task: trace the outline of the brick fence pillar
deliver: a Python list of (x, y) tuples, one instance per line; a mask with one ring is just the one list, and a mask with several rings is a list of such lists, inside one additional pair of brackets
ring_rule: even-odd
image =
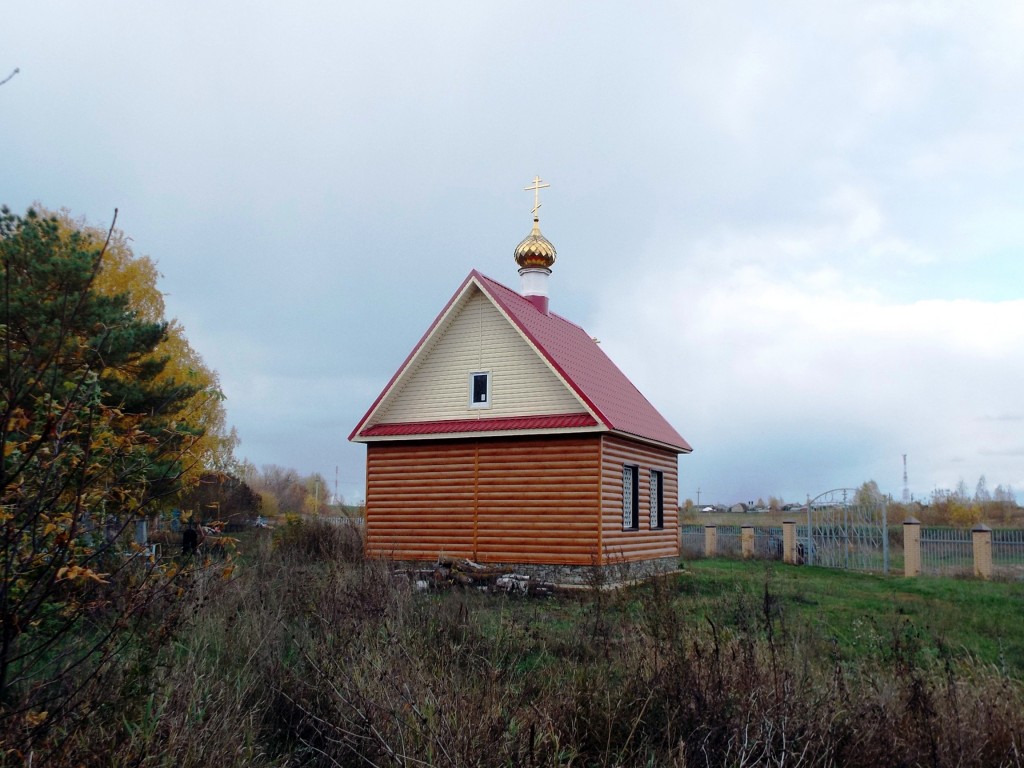
[(783, 560), (787, 563), (796, 563), (796, 521), (783, 521)]
[(741, 529), (741, 538), (742, 556), (745, 558), (752, 558), (754, 555), (754, 539), (755, 535), (753, 525), (743, 525)]
[(915, 577), (921, 574), (920, 522), (911, 516), (905, 520), (903, 525), (904, 555), (904, 576), (909, 577)]
[(717, 552), (717, 528), (715, 524), (705, 525), (705, 556), (710, 558), (716, 556)]
[(986, 525), (978, 524), (972, 530), (972, 535), (974, 570), (974, 576), (989, 580), (993, 573), (992, 550), (992, 529)]

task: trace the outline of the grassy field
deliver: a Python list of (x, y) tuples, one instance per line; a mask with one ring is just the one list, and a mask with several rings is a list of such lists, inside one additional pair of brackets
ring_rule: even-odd
[(928, 653), (946, 653), (956, 657), (969, 657), (1004, 668), (1008, 674), (1024, 677), (1024, 584), (926, 577), (908, 579), (896, 576), (887, 577), (818, 568), (787, 566), (783, 564), (722, 559), (690, 561), (678, 582), (681, 610), (714, 614), (724, 597), (744, 595), (753, 600), (767, 591), (781, 614), (792, 623), (814, 625), (825, 640), (834, 641), (848, 659), (875, 651), (899, 633), (914, 633)]
[(700, 513), (696, 511), (682, 514), (680, 519), (681, 524), (688, 525), (692, 524), (707, 525), (711, 524), (736, 526), (751, 525), (759, 527), (780, 527), (785, 520), (794, 520), (799, 523), (806, 521), (806, 514), (800, 515), (789, 513)]
[(180, 766), (539, 766), (896, 765), (963, 766), (1021, 765), (1024, 752), (1024, 586), (1018, 584), (870, 576), (774, 563), (715, 560), (688, 562), (681, 573), (620, 590), (585, 589), (542, 597), (516, 597), (456, 588), (419, 592), (382, 562), (365, 562), (352, 530), (321, 523), (303, 523), (245, 539), (233, 578), (198, 582), (198, 598), (170, 641), (142, 631), (135, 664), (111, 674), (99, 700), (80, 702), (84, 715), (19, 731), (13, 718), (2, 721), (0, 765), (22, 765), (27, 754), (39, 765)]
[[(992, 665), (1009, 676), (1024, 679), (1024, 584), (922, 577), (915, 579), (879, 576), (818, 568), (789, 566), (776, 562), (719, 559), (688, 561), (683, 572), (661, 582), (658, 586), (642, 585), (605, 598), (605, 622), (619, 629), (642, 615), (654, 589), (662, 590), (657, 601), (668, 600), (671, 612), (686, 617), (686, 623), (700, 633), (712, 623), (725, 632), (747, 632), (754, 623), (764, 628), (766, 615), (784, 632), (794, 631), (816, 653), (855, 664), (890, 652), (895, 644), (912, 644), (923, 658), (960, 660)], [(528, 626), (541, 628), (554, 648), (570, 642), (592, 618), (593, 602), (574, 594), (542, 601), (510, 601), (481, 598), (473, 607), (483, 621), (496, 625), (511, 616)], [(454, 598), (447, 594), (433, 597), (441, 604)]]

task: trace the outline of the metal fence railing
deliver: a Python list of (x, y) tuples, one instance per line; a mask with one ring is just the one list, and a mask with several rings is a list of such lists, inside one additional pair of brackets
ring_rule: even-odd
[[(992, 529), (981, 525), (972, 530), (958, 528), (922, 526), (915, 522), (910, 529), (915, 535), (910, 539), (906, 528), (912, 524), (888, 526), (863, 536), (859, 527), (853, 527), (841, 536), (820, 536), (821, 527), (811, 528), (793, 522), (790, 561), (796, 564), (861, 570), (871, 572), (918, 574), (941, 576), (976, 576), (1024, 581), (1024, 529)], [(686, 524), (680, 528), (681, 553), (683, 558), (751, 556), (760, 559), (783, 559), (786, 540), (783, 526), (751, 526)], [(839, 543), (841, 558), (833, 557), (829, 550), (834, 541)]]
[(934, 575), (968, 575), (972, 573), (974, 564), (973, 555), (972, 535), (970, 530), (947, 528), (930, 527), (921, 529), (920, 543), (921, 569), (923, 573)]
[(344, 516), (327, 516), (319, 518), (327, 522), (335, 525), (362, 528), (364, 524), (364, 519)]
[(741, 526), (733, 526), (721, 525), (717, 527), (717, 548), (718, 552), (721, 556), (732, 557), (737, 557), (742, 555)]
[(754, 529), (754, 556), (758, 558), (781, 560), (783, 556), (783, 535), (781, 527), (758, 527)]
[(1024, 579), (1024, 529), (993, 529), (992, 534), (992, 555), (994, 572), (1000, 576), (1006, 578)]
[(694, 558), (704, 556), (705, 545), (704, 540), (704, 526), (698, 524), (682, 525), (681, 536), (681, 553), (684, 558)]

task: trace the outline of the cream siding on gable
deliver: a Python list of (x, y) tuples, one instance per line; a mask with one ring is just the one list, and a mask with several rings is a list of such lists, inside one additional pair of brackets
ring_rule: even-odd
[[(430, 348), (422, 350), (415, 367), (407, 371), (370, 421), (370, 425), (451, 419), (486, 418), (577, 413), (588, 410), (484, 294), (474, 287), (445, 328), (439, 328)], [(474, 372), (490, 372), (490, 406), (486, 408), (469, 408), (470, 374)]]

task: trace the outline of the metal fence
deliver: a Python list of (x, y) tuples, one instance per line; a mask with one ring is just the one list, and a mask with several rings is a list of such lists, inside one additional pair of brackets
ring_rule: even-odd
[(326, 516), (319, 518), (324, 521), (335, 525), (359, 528), (361, 529), (364, 524), (364, 518), (358, 518), (342, 516)]
[(758, 527), (754, 529), (754, 554), (755, 558), (781, 560), (783, 556), (783, 533), (781, 527)]
[(1003, 578), (1024, 579), (1024, 529), (993, 529), (992, 534), (992, 556), (994, 573)]
[[(1024, 581), (1024, 529), (990, 529), (983, 527), (975, 531), (955, 528), (919, 526), (919, 542), (914, 545), (915, 558), (919, 557), (920, 573), (938, 576), (981, 576)], [(844, 538), (843, 559), (828, 558), (819, 538), (808, 534), (813, 530), (805, 525), (794, 525), (793, 559), (794, 563), (887, 572), (890, 552), (894, 559), (892, 566), (899, 574), (909, 563), (904, 548), (905, 526), (888, 526), (876, 540), (857, 536), (855, 527), (847, 542)], [(743, 557), (743, 526), (687, 524), (680, 527), (682, 557), (691, 559), (709, 556)], [(753, 557), (760, 559), (783, 559), (784, 529), (779, 526), (750, 526), (753, 530)], [(991, 563), (987, 556), (987, 536), (991, 537)], [(714, 536), (708, 537), (707, 528), (715, 528)], [(713, 552), (708, 551), (709, 543), (713, 543)]]
[(922, 527), (920, 538), (921, 566), (922, 573), (933, 575), (972, 575), (974, 566), (972, 536), (971, 530), (931, 527)]
[(858, 500), (859, 492), (855, 489), (840, 489), (826, 492), (809, 501), (806, 515), (807, 529), (799, 531), (796, 558), (798, 562), (826, 567), (889, 573), (889, 545), (887, 527), (887, 505), (881, 500)]
[[(760, 559), (770, 559), (781, 560), (783, 556), (783, 536), (781, 526), (754, 527), (754, 557)], [(705, 526), (700, 524), (683, 524), (681, 528), (681, 553), (684, 558), (698, 558), (706, 556), (705, 545)], [(715, 556), (738, 557), (742, 556), (742, 536), (743, 526), (733, 526), (717, 525), (716, 530), (717, 546)]]
[(731, 526), (721, 525), (717, 527), (717, 550), (718, 554), (728, 557), (737, 557), (742, 555), (741, 526)]
[(695, 558), (704, 556), (704, 526), (699, 524), (690, 524), (681, 526), (681, 553), (684, 558)]

